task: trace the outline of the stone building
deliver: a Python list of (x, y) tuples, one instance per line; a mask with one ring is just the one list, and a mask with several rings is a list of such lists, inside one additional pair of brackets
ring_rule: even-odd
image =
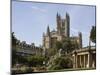
[(56, 22), (57, 26), (56, 24), (57, 28), (54, 30), (50, 31), (49, 25), (47, 28), (47, 32), (45, 33), (43, 33), (43, 47), (45, 47), (47, 49), (52, 48), (54, 45), (56, 41), (62, 41), (63, 39), (67, 39), (67, 38), (71, 39), (71, 40), (74, 44), (76, 42), (78, 44), (78, 48), (82, 48), (82, 34), (80, 31), (78, 36), (70, 36), (70, 17), (68, 13), (67, 12), (65, 18), (63, 18), (60, 16), (61, 15), (57, 13), (56, 18)]
[(96, 68), (96, 47), (94, 46), (89, 46), (91, 47), (81, 48), (83, 49), (74, 50), (72, 54), (73, 62), (73, 68)]

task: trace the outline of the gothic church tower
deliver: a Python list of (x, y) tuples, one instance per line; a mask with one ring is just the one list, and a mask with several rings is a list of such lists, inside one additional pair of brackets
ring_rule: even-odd
[(45, 41), (44, 45), (46, 46), (44, 47), (48, 49), (51, 48), (51, 38), (49, 26), (47, 28), (47, 32), (45, 38), (44, 42)]
[(70, 35), (70, 18), (68, 13), (66, 13), (66, 17), (65, 26), (65, 33), (66, 37), (68, 37), (69, 39)]
[(70, 19), (68, 14), (66, 13), (65, 19), (62, 19), (60, 15), (57, 13), (56, 19), (57, 21), (57, 33), (58, 35), (62, 35), (69, 38), (70, 36)]
[(57, 21), (57, 34), (60, 35), (61, 35), (61, 18), (59, 14), (57, 13), (56, 19)]

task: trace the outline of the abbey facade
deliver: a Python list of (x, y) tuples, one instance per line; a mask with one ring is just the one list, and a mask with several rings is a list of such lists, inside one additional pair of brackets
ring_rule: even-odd
[(63, 18), (60, 16), (61, 15), (57, 13), (56, 18), (56, 24), (57, 28), (54, 30), (50, 31), (49, 25), (47, 28), (47, 32), (45, 33), (43, 33), (43, 47), (45, 47), (47, 49), (52, 48), (54, 45), (56, 41), (62, 41), (63, 39), (67, 39), (67, 38), (71, 40), (73, 43), (77, 43), (78, 44), (78, 48), (82, 48), (82, 33), (80, 32), (79, 31), (78, 36), (70, 36), (70, 17), (68, 13), (67, 12), (65, 18)]

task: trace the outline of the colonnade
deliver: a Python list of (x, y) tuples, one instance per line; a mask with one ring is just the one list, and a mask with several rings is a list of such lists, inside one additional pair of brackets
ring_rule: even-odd
[(75, 53), (73, 56), (73, 60), (74, 64), (73, 62), (73, 68), (95, 68), (96, 66), (96, 54), (93, 54), (89, 52), (88, 53), (86, 52), (87, 53), (83, 52), (83, 54), (81, 53)]

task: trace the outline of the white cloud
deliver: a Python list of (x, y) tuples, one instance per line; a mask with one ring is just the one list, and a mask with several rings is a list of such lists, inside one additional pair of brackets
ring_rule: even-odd
[(46, 10), (35, 6), (32, 6), (32, 10), (33, 9), (40, 12), (48, 12)]
[(76, 29), (71, 27), (71, 31), (77, 33), (79, 31)]
[(82, 34), (86, 35), (90, 34), (88, 33), (83, 31), (79, 31), (79, 30), (71, 27), (71, 31), (75, 33), (82, 32)]

